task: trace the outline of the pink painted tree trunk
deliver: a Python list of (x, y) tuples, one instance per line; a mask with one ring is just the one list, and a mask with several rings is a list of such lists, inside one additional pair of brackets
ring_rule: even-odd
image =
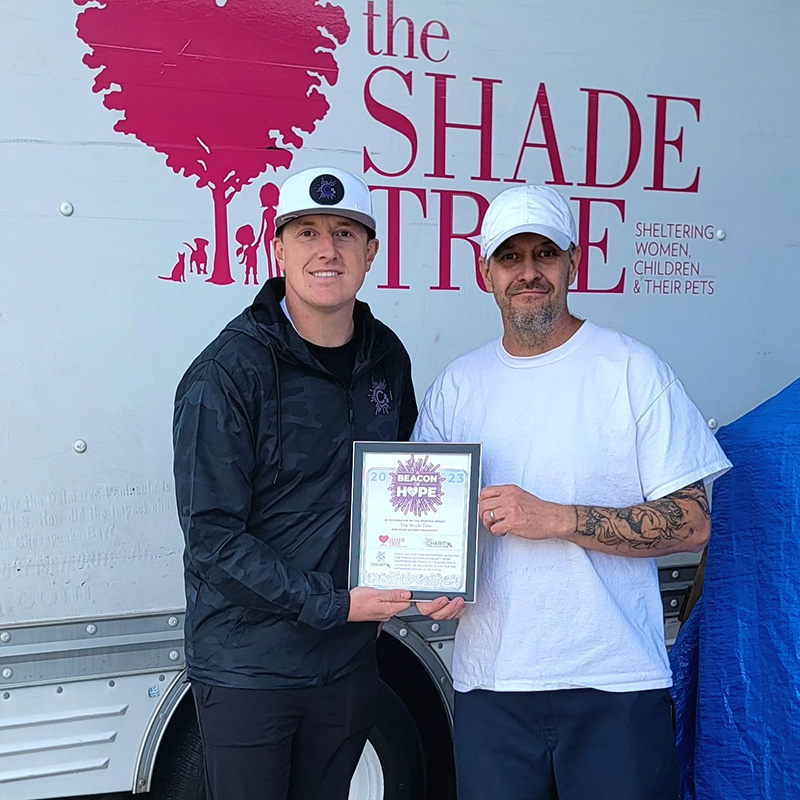
[(212, 273), (206, 282), (218, 285), (227, 285), (234, 282), (230, 268), (227, 209), (230, 198), (226, 198), (225, 186), (212, 188), (212, 196), (214, 207), (215, 246)]

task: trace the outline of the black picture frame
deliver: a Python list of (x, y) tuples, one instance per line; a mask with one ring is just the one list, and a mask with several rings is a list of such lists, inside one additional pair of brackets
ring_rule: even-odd
[(465, 571), (465, 591), (431, 590), (406, 586), (378, 587), (383, 588), (410, 589), (414, 600), (430, 600), (445, 596), (449, 598), (462, 597), (469, 603), (475, 602), (477, 592), (477, 550), (479, 523), (478, 516), (478, 503), (481, 485), (481, 463), (482, 449), (480, 443), (377, 442), (354, 442), (353, 456), (349, 572), (349, 589), (365, 584), (361, 584), (362, 566), (362, 548), (364, 520), (363, 516), (364, 484), (366, 476), (364, 470), (364, 455), (368, 453), (396, 454), (401, 457), (428, 458), (433, 461), (437, 456), (445, 454), (460, 454), (468, 456), (470, 465), (468, 485), (466, 489), (468, 506), (466, 538)]

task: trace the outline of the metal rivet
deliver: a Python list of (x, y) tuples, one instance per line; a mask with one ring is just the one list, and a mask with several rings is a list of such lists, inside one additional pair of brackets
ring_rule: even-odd
[(144, 779), (140, 779), (138, 782), (139, 787), (144, 788), (146, 785), (146, 780)]
[(79, 454), (84, 453), (87, 449), (87, 444), (85, 440), (81, 439), (78, 439), (74, 441), (72, 446), (74, 451)]
[(74, 213), (74, 207), (72, 203), (68, 201), (65, 201), (59, 204), (59, 210), (62, 215), (67, 217), (70, 216)]
[(169, 653), (169, 659), (173, 661), (177, 661), (180, 657), (180, 655), (178, 651), (174, 650)]
[(63, 693), (63, 687), (59, 686), (56, 690), (56, 693), (60, 694)]
[(9, 632), (5, 631), (0, 634), (0, 641), (4, 643), (8, 643), (11, 639), (11, 635)]
[(437, 633), (440, 629), (440, 625), (437, 623), (433, 623), (431, 627), (432, 632)]
[(3, 695), (3, 699), (7, 700), (8, 699), (10, 698), (10, 693), (6, 692), (4, 692)]
[(670, 606), (673, 608), (677, 607), (679, 603), (677, 599), (673, 598), (670, 602)]
[(108, 685), (108, 686), (112, 688), (116, 685), (114, 680), (109, 680)]
[(406, 628), (401, 628), (398, 633), (401, 638), (403, 638), (407, 637), (408, 633), (408, 629)]
[(168, 619), (168, 625), (171, 627), (175, 627), (177, 626), (179, 621), (177, 617), (173, 616)]
[(163, 682), (165, 679), (165, 675), (161, 674), (158, 679), (159, 681)]
[(9, 668), (7, 668), (2, 671), (2, 677), (6, 679), (9, 679), (13, 677), (13, 670)]
[(93, 624), (89, 624), (86, 628), (86, 632), (90, 635), (94, 635), (97, 631), (97, 626)]
[(727, 235), (725, 230), (723, 229), (718, 229), (715, 233), (716, 239), (720, 241), (721, 241), (725, 240), (726, 236)]
[(677, 570), (673, 570), (671, 574), (672, 578), (674, 579), (678, 579), (680, 576), (680, 572)]
[(708, 426), (711, 430), (715, 430), (718, 426), (718, 421), (714, 418), (710, 418), (708, 421)]

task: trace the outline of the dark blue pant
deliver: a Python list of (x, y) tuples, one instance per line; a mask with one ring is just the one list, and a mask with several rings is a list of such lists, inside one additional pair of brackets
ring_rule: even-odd
[(478, 690), (455, 694), (455, 745), (459, 800), (677, 800), (679, 793), (672, 704), (668, 689), (614, 694), (587, 688), (544, 692), (497, 692)]

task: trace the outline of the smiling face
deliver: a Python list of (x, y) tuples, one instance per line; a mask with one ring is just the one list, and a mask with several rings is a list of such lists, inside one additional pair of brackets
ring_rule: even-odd
[(360, 223), (345, 217), (326, 214), (313, 214), (300, 217), (285, 224), (273, 242), (276, 258), (285, 274), (287, 302), (311, 314), (329, 314), (333, 312), (352, 310), (355, 298), (377, 253), (379, 244), (376, 239), (370, 239), (366, 227)]
[(509, 238), (499, 246), (488, 261), (482, 258), (480, 264), (484, 281), (493, 294), (502, 314), (505, 332), (504, 343), (512, 355), (530, 355), (556, 347), (571, 336), (579, 322), (569, 314), (567, 303), (568, 289), (575, 278), (580, 260), (580, 247), (571, 252), (563, 251), (548, 238), (537, 233), (520, 233)]

